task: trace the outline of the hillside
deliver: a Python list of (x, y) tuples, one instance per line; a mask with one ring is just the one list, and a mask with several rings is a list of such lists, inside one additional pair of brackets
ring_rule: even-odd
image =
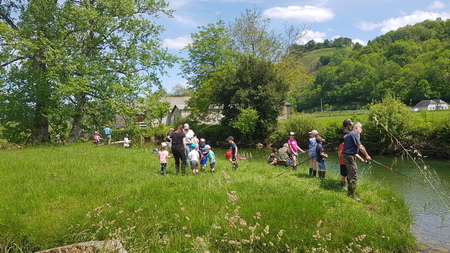
[(322, 56), (326, 56), (331, 57), (334, 55), (349, 55), (353, 48), (354, 47), (346, 47), (342, 48), (326, 48), (318, 49), (310, 51), (303, 53), (300, 59), (300, 60), (304, 66), (307, 73), (313, 76), (315, 72), (321, 67), (322, 67), (319, 61), (319, 60)]

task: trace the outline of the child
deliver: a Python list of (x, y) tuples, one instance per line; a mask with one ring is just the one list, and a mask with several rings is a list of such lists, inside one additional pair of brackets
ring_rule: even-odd
[(96, 130), (93, 137), (94, 141), (94, 147), (98, 147), (98, 144), (101, 139), (103, 139), (99, 136), (99, 132), (97, 131)]
[(325, 154), (322, 146), (323, 141), (326, 141), (322, 138), (317, 136), (316, 141), (317, 144), (316, 149), (316, 159), (318, 166), (319, 170), (318, 175), (319, 173), (319, 178), (324, 179), (326, 171), (325, 160), (328, 156), (329, 155)]
[(128, 134), (125, 134), (124, 139), (124, 148), (128, 148), (130, 144), (130, 142), (128, 138)]
[(312, 130), (310, 133), (309, 131), (310, 137), (308, 140), (309, 150), (309, 157), (310, 161), (309, 174), (310, 176), (315, 177), (316, 175), (316, 158), (315, 160), (316, 154), (316, 149), (317, 145), (316, 141), (316, 137), (318, 137), (318, 131), (316, 130)]
[(267, 160), (268, 163), (274, 165), (276, 164), (277, 160), (276, 158), (275, 158), (278, 151), (278, 149), (274, 148), (273, 147), (272, 152), (269, 156)]
[(206, 166), (207, 160), (207, 153), (205, 148), (206, 144), (206, 140), (202, 138), (199, 141), (199, 150), (202, 155), (202, 159), (200, 161), (200, 170), (203, 171), (204, 171)]
[(161, 175), (165, 175), (166, 173), (167, 159), (169, 158), (173, 158), (173, 156), (169, 156), (169, 154), (167, 150), (167, 143), (163, 142), (162, 144), (161, 142), (161, 148), (158, 152), (158, 159), (161, 166), (161, 170), (160, 173)]
[(229, 144), (230, 144), (231, 156), (229, 160), (232, 164), (232, 169), (235, 170), (238, 168), (237, 157), (238, 149), (236, 143), (234, 141), (234, 137), (232, 136), (230, 136), (226, 139)]
[(198, 148), (198, 147), (196, 144), (192, 143), (191, 146), (191, 150), (188, 155), (188, 160), (189, 158), (191, 168), (193, 173), (196, 174), (198, 173), (198, 162), (200, 159), (201, 158), (200, 155)]
[(209, 159), (210, 165), (210, 172), (212, 173), (216, 171), (214, 169), (215, 165), (215, 155), (213, 151), (211, 149), (210, 145), (205, 145), (206, 155), (207, 159)]
[(296, 139), (295, 141), (295, 136), (294, 132), (290, 132), (289, 136), (289, 140), (287, 142), (289, 146), (290, 153), (293, 161), (293, 166), (292, 170), (295, 171), (296, 171), (297, 167), (297, 163), (298, 151), (305, 153), (305, 151), (300, 148), (297, 144)]

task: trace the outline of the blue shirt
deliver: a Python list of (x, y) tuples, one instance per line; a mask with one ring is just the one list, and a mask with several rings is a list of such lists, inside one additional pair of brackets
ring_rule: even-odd
[(110, 135), (111, 133), (111, 132), (110, 128), (107, 127), (103, 129), (104, 134), (106, 135)]
[(351, 131), (348, 135), (344, 137), (344, 144), (343, 153), (345, 154), (349, 154), (353, 155), (359, 153), (359, 150), (358, 145), (361, 145), (360, 138), (359, 140), (358, 135), (355, 131)]
[(207, 154), (208, 159), (209, 157), (210, 163), (215, 163), (215, 155), (213, 151), (211, 149)]
[(308, 140), (309, 149), (309, 153), (315, 154), (316, 152), (317, 143), (316, 141), (316, 137), (313, 137)]

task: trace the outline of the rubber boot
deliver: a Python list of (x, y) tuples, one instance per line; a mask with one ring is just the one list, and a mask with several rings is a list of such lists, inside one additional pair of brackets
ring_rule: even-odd
[(312, 168), (309, 168), (309, 176), (312, 176), (313, 170)]
[(359, 202), (361, 200), (357, 197), (356, 197), (355, 193), (356, 187), (356, 182), (350, 182), (348, 185), (348, 195), (353, 199)]
[(293, 166), (292, 170), (295, 171), (297, 171), (297, 166)]
[(341, 189), (347, 191), (348, 189), (348, 183), (345, 181), (341, 181)]
[(320, 171), (318, 172), (319, 176), (320, 179), (324, 179), (325, 177), (325, 173), (327, 172), (323, 171)]
[(312, 177), (316, 177), (317, 170), (313, 170), (312, 175)]

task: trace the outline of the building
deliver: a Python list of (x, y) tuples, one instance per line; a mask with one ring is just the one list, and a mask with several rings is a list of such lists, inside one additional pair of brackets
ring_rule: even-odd
[(413, 110), (415, 111), (424, 110), (444, 110), (448, 109), (448, 105), (445, 101), (438, 99), (434, 99), (436, 100), (423, 100), (414, 106)]

